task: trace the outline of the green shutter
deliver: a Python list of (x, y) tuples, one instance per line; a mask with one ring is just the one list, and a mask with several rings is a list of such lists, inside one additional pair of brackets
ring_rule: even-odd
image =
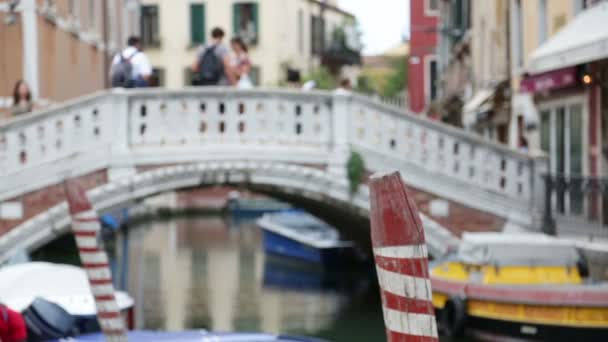
[(204, 4), (190, 4), (190, 13), (191, 35), (191, 44), (203, 44), (205, 41), (205, 9)]
[(257, 44), (259, 41), (259, 16), (258, 5), (256, 2), (252, 7), (253, 17), (255, 25), (255, 37), (256, 37), (253, 43), (253, 44)]
[(240, 4), (236, 3), (234, 4), (233, 5), (233, 35), (236, 36), (237, 36), (239, 32), (240, 14)]

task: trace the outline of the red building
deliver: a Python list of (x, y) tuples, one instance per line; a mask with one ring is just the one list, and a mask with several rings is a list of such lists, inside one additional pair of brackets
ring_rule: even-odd
[(436, 56), (436, 51), (438, 44), (439, 4), (440, 0), (411, 0), (410, 3), (410, 45), (409, 68), (409, 84), (408, 86), (410, 110), (415, 113), (422, 113), (426, 111), (430, 102), (437, 97), (437, 86), (436, 81), (438, 77), (438, 66)]

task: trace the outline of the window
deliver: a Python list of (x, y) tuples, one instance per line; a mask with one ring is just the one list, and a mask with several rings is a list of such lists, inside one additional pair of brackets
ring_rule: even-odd
[[(568, 176), (584, 174), (584, 141), (583, 107), (582, 102), (572, 101), (562, 102), (540, 111), (541, 125), (541, 148), (550, 156), (550, 173)], [(561, 213), (582, 214), (584, 199), (583, 194), (577, 188), (566, 191), (558, 191), (555, 198), (557, 210)]]
[(190, 67), (188, 67), (184, 69), (184, 86), (191, 86), (193, 85), (193, 81), (195, 74)]
[(152, 74), (151, 87), (164, 87), (165, 85), (165, 70), (162, 68), (153, 68)]
[(78, 7), (78, 1), (76, 0), (70, 0), (68, 4), (68, 11), (71, 18), (75, 18), (78, 17), (78, 10), (77, 5)]
[(146, 5), (141, 7), (141, 33), (142, 45), (146, 47), (156, 47), (160, 46), (159, 25), (159, 20), (158, 5)]
[(539, 36), (539, 45), (543, 43), (547, 38), (547, 4), (547, 0), (540, 0), (539, 5), (539, 18), (538, 22)]
[(190, 42), (192, 45), (205, 44), (205, 31), (206, 33), (205, 24), (205, 8), (204, 4), (190, 4)]
[(428, 16), (437, 16), (439, 13), (439, 0), (425, 0), (425, 15)]
[(298, 10), (298, 48), (300, 53), (304, 53), (304, 15), (302, 9)]
[(258, 35), (259, 29), (258, 6), (256, 3), (238, 3), (233, 5), (233, 26), (234, 34), (242, 39), (247, 45), (256, 45), (259, 39)]
[(311, 16), (311, 54), (315, 55), (319, 55), (322, 53), (324, 41), (323, 42), (324, 22), (322, 18), (318, 16)]
[(438, 98), (438, 91), (437, 86), (438, 78), (437, 61), (434, 59), (429, 62), (428, 66), (429, 68), (428, 72), (429, 82), (429, 99), (432, 101)]
[(250, 71), (249, 76), (252, 82), (255, 86), (259, 86), (260, 85), (261, 77), (261, 71), (259, 66), (252, 66)]

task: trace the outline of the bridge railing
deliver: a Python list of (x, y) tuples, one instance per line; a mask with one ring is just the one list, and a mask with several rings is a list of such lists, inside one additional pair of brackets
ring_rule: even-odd
[(183, 90), (178, 92), (156, 91), (137, 92), (129, 96), (129, 145), (134, 148), (143, 147), (168, 148), (180, 146), (195, 146), (199, 148), (210, 148), (246, 145), (250, 148), (262, 147), (283, 148), (294, 147), (328, 149), (332, 135), (331, 128), (331, 95), (326, 93), (296, 93), (288, 91), (251, 91), (231, 92), (227, 89), (218, 88), (202, 92), (198, 89)]
[[(351, 108), (349, 138), (354, 148), (363, 153), (375, 168), (388, 162), (405, 173), (413, 185), (451, 199), (458, 198), (458, 202), (493, 212), (502, 208), (504, 215), (518, 216), (517, 212), (526, 212), (535, 211), (535, 224), (539, 225), (543, 199), (543, 186), (541, 176), (547, 166), (547, 159), (542, 156), (535, 157), (513, 150), (501, 145), (485, 141), (479, 137), (454, 127), (413, 115), (406, 115), (397, 108), (381, 104), (363, 97), (355, 96)], [(417, 178), (413, 183), (410, 178)]]
[(371, 171), (378, 171), (390, 168), (401, 170), (413, 186), (464, 205), (514, 219), (523, 225), (533, 225), (531, 213), (538, 211), (539, 226), (542, 215), (544, 193), (541, 175), (546, 171), (546, 159), (532, 157), (486, 141), (456, 128), (405, 113), (402, 108), (383, 104), (363, 96), (284, 90), (237, 90), (226, 88), (192, 88), (180, 90), (115, 90), (103, 92), (0, 124), (0, 201), (47, 186), (69, 176), (117, 166), (133, 167), (145, 164), (168, 164), (182, 162), (197, 162), (213, 159), (273, 160), (304, 163), (331, 163), (350, 150), (360, 151)]
[(115, 138), (113, 127), (115, 118), (112, 97), (108, 92), (98, 93), (54, 107), (20, 117), (4, 123), (0, 123), (0, 180), (0, 194), (3, 198), (12, 190), (16, 190), (30, 182), (31, 178), (16, 176), (27, 170), (32, 170), (38, 173), (50, 173), (61, 167), (56, 162), (73, 159), (88, 152), (95, 153), (98, 160), (103, 160), (110, 150)]

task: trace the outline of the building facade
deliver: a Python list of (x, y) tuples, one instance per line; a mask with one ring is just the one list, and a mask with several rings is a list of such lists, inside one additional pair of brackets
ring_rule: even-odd
[(471, 35), (471, 0), (461, 0), (451, 1), (443, 0), (439, 2), (440, 22), (438, 65), (440, 73), (438, 90), (441, 98), (439, 115), (442, 121), (458, 126), (462, 126), (462, 111), (464, 103), (472, 96)]
[[(530, 145), (546, 153), (550, 160), (549, 172), (557, 177), (583, 177), (586, 181), (607, 175), (608, 168), (608, 31), (603, 28), (608, 20), (608, 2), (604, 1), (538, 1), (536, 7), (515, 3), (524, 14), (522, 22), (526, 33), (534, 27), (538, 28), (533, 35), (514, 36), (515, 53), (517, 58), (514, 71), (517, 78), (513, 83), (514, 95), (514, 120), (513, 130), (517, 135), (530, 141)], [(554, 201), (557, 211), (563, 214), (584, 216), (606, 223), (608, 218), (608, 200), (603, 189), (603, 199), (598, 195), (600, 188), (593, 191), (573, 184), (572, 188), (556, 192)], [(533, 11), (541, 19), (537, 22), (527, 20), (527, 10)], [(518, 13), (514, 13), (514, 19), (518, 20)], [(527, 101), (527, 106), (520, 105)]]
[(465, 100), (462, 112), (462, 123), (465, 128), (478, 133), (489, 140), (504, 143), (508, 143), (508, 130), (510, 119), (510, 102), (509, 23), (509, 0), (496, 0), (494, 1), (472, 1), (470, 8), (471, 25), (469, 30), (470, 36), (470, 80), (468, 96)]
[(158, 85), (170, 88), (178, 88), (191, 84), (190, 67), (195, 59), (198, 48), (208, 42), (210, 29), (220, 26), (226, 33), (226, 40), (236, 36), (243, 38), (250, 47), (250, 57), (253, 65), (252, 78), (256, 84), (274, 86), (286, 80), (287, 69), (297, 71), (304, 76), (321, 65), (323, 53), (329, 47), (334, 31), (342, 27), (351, 37), (355, 26), (355, 18), (350, 14), (338, 8), (336, 0), (323, 2), (315, 0), (226, 0), (222, 1), (202, 0), (174, 0), (170, 1), (154, 0), (142, 0), (141, 13), (142, 36), (146, 51), (155, 69), (158, 79)]
[(439, 73), (437, 61), (437, 53), (439, 22), (439, 6), (440, 0), (420, 0), (410, 2), (410, 23), (411, 27), (410, 38), (409, 75), (408, 95), (409, 101), (409, 109), (415, 113), (422, 113), (426, 112), (430, 105), (438, 96), (438, 86), (437, 81)]
[(4, 47), (0, 52), (0, 79), (5, 80), (0, 86), (0, 109), (5, 111), (13, 103), (10, 99), (16, 80), (24, 79), (29, 85), (34, 99), (41, 103), (63, 101), (107, 87), (109, 60), (116, 51), (123, 46), (128, 36), (138, 32), (139, 7), (136, 0), (53, 0), (21, 0), (19, 1), (0, 1), (0, 46)]

